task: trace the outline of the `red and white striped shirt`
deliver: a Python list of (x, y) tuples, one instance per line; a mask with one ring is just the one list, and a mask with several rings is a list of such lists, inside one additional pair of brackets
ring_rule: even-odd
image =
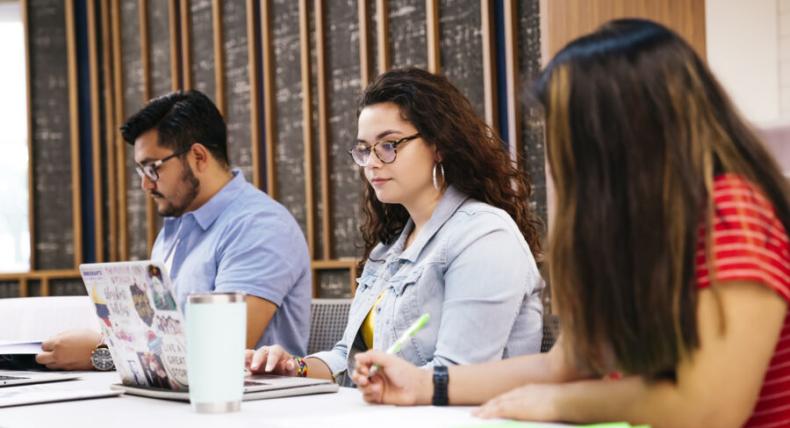
[[(715, 178), (713, 194), (714, 209), (712, 239), (712, 250), (717, 281), (724, 282), (739, 280), (755, 282), (769, 287), (790, 304), (790, 240), (771, 203), (757, 187), (731, 173)], [(751, 427), (769, 427), (790, 426), (790, 314), (789, 310), (763, 383), (757, 404), (746, 426)], [(696, 272), (698, 288), (704, 288), (710, 285), (708, 268), (705, 262), (704, 225), (701, 229), (696, 261)]]

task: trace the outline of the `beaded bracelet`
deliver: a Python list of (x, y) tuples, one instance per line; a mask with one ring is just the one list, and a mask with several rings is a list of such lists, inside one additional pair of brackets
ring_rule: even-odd
[(301, 357), (294, 356), (293, 358), (294, 362), (296, 365), (296, 376), (299, 377), (307, 377), (308, 373), (308, 368), (307, 364), (303, 358)]

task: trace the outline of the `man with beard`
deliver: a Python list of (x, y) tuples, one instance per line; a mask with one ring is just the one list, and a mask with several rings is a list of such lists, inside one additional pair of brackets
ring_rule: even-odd
[[(164, 217), (164, 225), (155, 242), (150, 258), (165, 264), (173, 282), (178, 304), (183, 310), (188, 294), (198, 292), (243, 292), (247, 294), (247, 348), (254, 348), (275, 343), (284, 344), (297, 355), (305, 354), (309, 327), (311, 288), (310, 260), (304, 236), (291, 214), (281, 205), (246, 181), (240, 170), (231, 169), (227, 153), (226, 125), (215, 105), (202, 92), (192, 91), (172, 93), (152, 100), (121, 127), (123, 138), (134, 147), (134, 159), (142, 188), (154, 200), (159, 214)], [(92, 368), (91, 355), (96, 348), (104, 345), (101, 335), (92, 331), (66, 331), (44, 342), (36, 361), (50, 368), (83, 370)]]

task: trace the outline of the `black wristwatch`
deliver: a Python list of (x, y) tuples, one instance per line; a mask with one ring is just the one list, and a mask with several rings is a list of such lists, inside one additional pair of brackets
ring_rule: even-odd
[(448, 406), (448, 387), (449, 379), (448, 368), (445, 366), (435, 366), (433, 373), (433, 379), (434, 391), (432, 401), (433, 406)]
[(115, 368), (113, 360), (109, 349), (106, 344), (100, 344), (92, 351), (90, 359), (94, 369), (101, 371), (109, 371)]

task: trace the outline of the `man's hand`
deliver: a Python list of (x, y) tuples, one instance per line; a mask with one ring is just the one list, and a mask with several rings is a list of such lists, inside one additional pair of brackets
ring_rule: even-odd
[(101, 341), (101, 334), (95, 331), (94, 330), (72, 330), (63, 332), (43, 342), (42, 347), (43, 352), (36, 355), (36, 362), (45, 366), (50, 369), (67, 370), (92, 370), (93, 368), (90, 358), (92, 352)]

